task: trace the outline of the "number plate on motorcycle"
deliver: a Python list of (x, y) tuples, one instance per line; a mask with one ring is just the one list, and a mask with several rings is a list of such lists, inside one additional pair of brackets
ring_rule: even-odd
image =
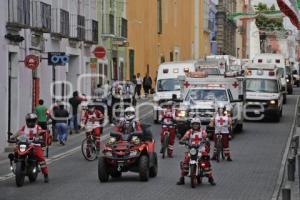
[(124, 166), (124, 161), (119, 161), (117, 162), (119, 167), (120, 165), (121, 167)]

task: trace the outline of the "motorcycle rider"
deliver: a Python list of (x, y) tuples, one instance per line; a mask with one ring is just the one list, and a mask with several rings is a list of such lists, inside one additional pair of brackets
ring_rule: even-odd
[[(136, 118), (135, 113), (135, 108), (131, 106), (129, 107), (127, 107), (124, 112), (125, 116), (125, 118), (119, 120), (119, 122), (115, 128), (114, 127), (114, 131), (122, 133), (123, 133), (142, 132), (142, 128), (141, 124), (138, 120), (134, 119)], [(128, 124), (129, 122), (129, 127), (127, 127), (125, 126), (127, 121)], [(129, 128), (129, 131), (128, 129)]]
[[(164, 133), (165, 131), (169, 131), (170, 132), (168, 148), (167, 154), (168, 152), (168, 157), (173, 157), (174, 146), (176, 134), (175, 121), (175, 111), (173, 108), (173, 102), (171, 101), (169, 101), (164, 104), (164, 105), (166, 109), (162, 112), (160, 116), (162, 124), (161, 139), (161, 144), (163, 144), (164, 137)], [(168, 128), (167, 125), (173, 125), (173, 127), (172, 128)], [(161, 152), (162, 154), (162, 149)]]
[[(20, 136), (25, 136), (30, 140), (34, 141), (39, 138), (39, 136), (46, 132), (37, 124), (38, 120), (37, 115), (34, 113), (30, 113), (26, 115), (25, 119), (26, 123), (13, 137), (14, 138), (16, 138)], [(33, 152), (41, 168), (41, 170), (44, 175), (44, 182), (47, 183), (49, 182), (48, 171), (48, 167), (47, 167), (43, 149), (42, 148), (40, 144), (37, 144), (33, 143)]]
[[(201, 129), (201, 122), (199, 118), (193, 118), (191, 121), (191, 129), (189, 129), (181, 139), (181, 141), (184, 141), (189, 140), (190, 143), (197, 143), (206, 142), (207, 140), (207, 134), (205, 129)], [(178, 182), (177, 181), (177, 185), (181, 185), (185, 184), (184, 177), (185, 176), (187, 175), (185, 171), (184, 173), (184, 166), (189, 165), (189, 159), (188, 152), (185, 152), (184, 160), (180, 163), (181, 171), (181, 176)], [(207, 160), (209, 168), (206, 173), (206, 177), (208, 177), (208, 180), (211, 185), (216, 185), (212, 173), (211, 164), (209, 160)], [(209, 155), (209, 146), (207, 145), (206, 144), (205, 149), (202, 153), (202, 155)], [(200, 139), (199, 136), (199, 131), (200, 133)]]
[[(225, 113), (226, 107), (222, 104), (218, 104), (217, 108), (217, 112), (216, 114), (211, 121), (209, 125), (209, 126), (214, 127), (215, 127), (215, 133), (213, 138), (214, 140), (214, 144), (216, 144), (217, 138), (216, 139), (216, 134), (220, 133), (222, 136), (222, 140), (223, 148), (225, 156), (227, 159), (227, 161), (232, 161), (230, 154), (229, 143), (229, 138), (230, 132), (229, 127), (231, 126), (232, 122), (232, 121), (231, 117), (226, 114), (228, 113)], [(217, 150), (215, 146), (214, 148), (214, 153), (212, 159), (212, 160), (216, 160), (216, 156)]]
[[(84, 115), (84, 124), (85, 126), (89, 125), (94, 127), (92, 131), (92, 133), (96, 140), (96, 146), (97, 150), (100, 150), (100, 136), (102, 132), (101, 121), (104, 117), (103, 113), (99, 110), (95, 109), (95, 105), (91, 102), (89, 102), (87, 106), (87, 110)], [(87, 136), (91, 133), (89, 133), (87, 131), (86, 136)]]

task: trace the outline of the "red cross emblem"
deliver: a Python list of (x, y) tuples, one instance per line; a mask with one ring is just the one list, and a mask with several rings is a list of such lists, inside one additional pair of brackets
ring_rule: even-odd
[(221, 127), (224, 123), (225, 121), (221, 116), (220, 119), (219, 118), (218, 123), (220, 123)]
[(187, 81), (184, 83), (184, 85), (187, 89), (190, 85)]
[(239, 86), (238, 82), (235, 82), (232, 84), (234, 88), (237, 88)]
[(196, 134), (193, 140), (194, 142), (194, 144), (199, 144), (201, 140), (201, 139), (198, 134)]

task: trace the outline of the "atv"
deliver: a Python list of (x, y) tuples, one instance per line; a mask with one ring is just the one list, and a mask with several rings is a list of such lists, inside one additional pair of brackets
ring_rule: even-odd
[(135, 172), (139, 173), (139, 177), (140, 181), (148, 181), (150, 177), (156, 177), (158, 169), (157, 156), (155, 149), (155, 142), (150, 131), (151, 130), (144, 130), (143, 128), (143, 132), (134, 132), (129, 134), (125, 134), (114, 132), (110, 132), (110, 137), (105, 145), (98, 159), (98, 177), (101, 182), (107, 182), (109, 179), (109, 175), (113, 178), (117, 178), (121, 177), (123, 172), (129, 172), (127, 171)]

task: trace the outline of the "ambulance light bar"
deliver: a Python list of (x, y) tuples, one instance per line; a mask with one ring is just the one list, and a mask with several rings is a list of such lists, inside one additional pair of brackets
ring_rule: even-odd
[(185, 73), (188, 73), (189, 71), (189, 67), (185, 67), (184, 70)]
[(224, 75), (224, 77), (237, 77), (238, 76), (238, 72), (225, 72)]
[(163, 73), (165, 74), (169, 72), (169, 69), (163, 69)]
[(207, 78), (208, 77), (208, 73), (204, 71), (199, 71), (197, 72), (190, 72), (187, 76), (187, 77), (194, 78)]

